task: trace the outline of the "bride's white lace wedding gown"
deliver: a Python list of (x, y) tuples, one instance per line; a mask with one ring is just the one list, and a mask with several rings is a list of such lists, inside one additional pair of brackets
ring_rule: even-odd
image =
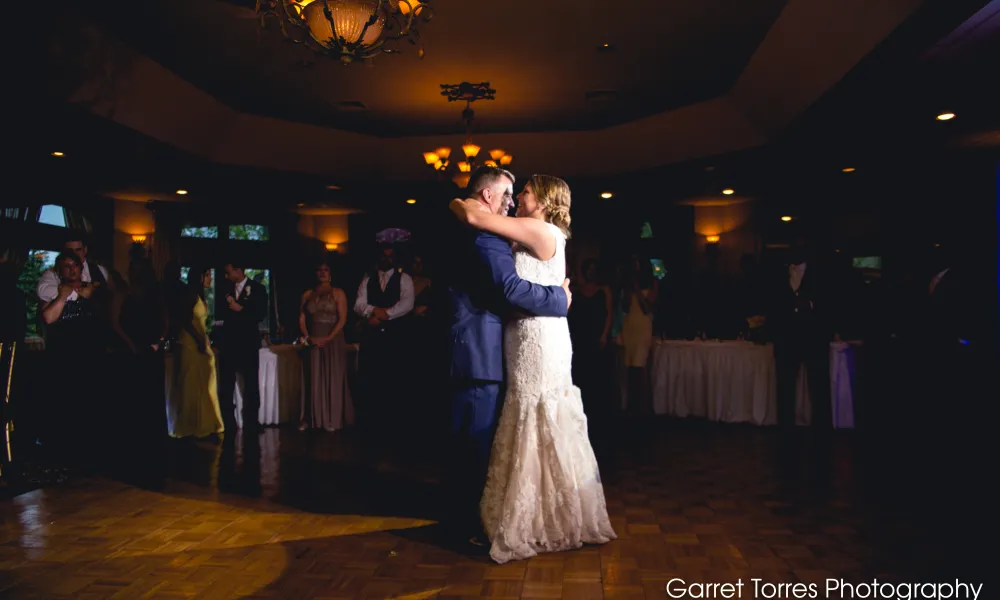
[[(578, 548), (584, 543), (604, 543), (616, 538), (608, 517), (603, 489), (595, 456), (590, 443), (580, 390), (572, 383), (572, 347), (567, 319), (551, 317), (522, 317), (513, 319), (506, 327), (504, 345), (508, 387), (492, 450), (488, 477), (480, 507), (483, 524), (491, 542), (490, 556), (499, 563), (528, 558), (540, 552), (553, 552)], [(565, 280), (565, 236), (558, 227), (549, 224), (556, 241), (556, 252), (550, 260), (540, 261), (525, 250), (514, 247), (517, 274), (523, 279), (543, 285), (559, 285)]]

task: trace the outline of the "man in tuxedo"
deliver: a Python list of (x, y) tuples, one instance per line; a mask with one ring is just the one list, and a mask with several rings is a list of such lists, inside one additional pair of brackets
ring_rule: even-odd
[(825, 435), (832, 431), (832, 414), (829, 369), (830, 343), (834, 336), (829, 306), (822, 288), (815, 259), (803, 244), (799, 244), (792, 252), (787, 266), (775, 286), (766, 323), (774, 345), (779, 426), (787, 432), (793, 430), (796, 424), (796, 392), (799, 369), (805, 368), (811, 401), (811, 421), (814, 431)]
[(235, 431), (237, 427), (235, 416), (234, 393), (237, 373), (242, 375), (244, 384), (242, 415), (244, 427), (251, 432), (259, 430), (259, 414), (260, 400), (258, 376), (261, 339), (259, 324), (266, 317), (268, 305), (268, 291), (263, 285), (247, 278), (243, 267), (229, 263), (225, 265), (226, 281), (225, 307), (221, 311), (223, 324), (220, 342), (220, 360), (219, 401), (226, 431)]
[[(454, 510), (451, 514), (464, 535), (469, 535), (478, 546), (484, 543), (478, 509), (486, 477), (492, 443), (502, 401), (504, 373), (503, 342), (504, 318), (515, 311), (541, 316), (566, 317), (571, 299), (568, 279), (561, 287), (537, 285), (521, 279), (517, 274), (510, 242), (493, 234), (465, 228), (448, 212), (440, 217), (447, 230), (438, 240), (447, 240), (440, 250), (439, 264), (444, 285), (436, 286), (444, 295), (436, 313), (443, 316), (450, 387), (450, 431), (453, 441), (450, 456), (454, 459), (452, 477)], [(482, 210), (503, 215), (512, 206), (514, 177), (508, 171), (493, 167), (482, 167), (473, 174), (466, 190), (468, 197), (478, 200)]]

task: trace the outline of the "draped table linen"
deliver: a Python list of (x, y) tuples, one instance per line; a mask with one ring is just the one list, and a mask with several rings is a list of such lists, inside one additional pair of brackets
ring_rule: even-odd
[[(740, 341), (670, 341), (656, 342), (651, 353), (651, 380), (654, 412), (659, 415), (703, 418), (715, 421), (734, 423), (741, 422), (763, 425), (777, 424), (777, 390), (773, 346)], [(856, 357), (854, 345), (844, 342), (835, 342), (830, 345), (830, 370), (833, 423), (836, 428), (852, 428), (854, 424), (854, 396)], [(804, 368), (798, 378), (796, 400), (797, 424), (806, 425), (811, 422), (809, 392)]]

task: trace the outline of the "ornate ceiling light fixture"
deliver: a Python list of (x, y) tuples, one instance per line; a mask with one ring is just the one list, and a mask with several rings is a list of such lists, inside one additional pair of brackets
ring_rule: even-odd
[[(478, 166), (509, 166), (514, 158), (502, 149), (489, 150), (489, 158), (479, 161), (480, 147), (471, 142), (471, 129), (474, 118), (474, 112), (471, 108), (471, 103), (478, 100), (494, 100), (496, 91), (490, 88), (489, 82), (475, 84), (464, 82), (459, 84), (441, 84), (442, 95), (447, 97), (449, 102), (458, 101), (466, 101), (466, 107), (462, 113), (466, 131), (466, 143), (461, 146), (465, 159), (454, 163), (454, 174), (452, 180), (460, 187), (466, 187), (473, 171)], [(453, 163), (449, 160), (452, 152), (450, 147), (444, 146), (423, 154), (425, 163), (439, 173), (446, 173), (453, 167)]]
[[(271, 20), (278, 20), (283, 36), (292, 41), (305, 45), (318, 53), (336, 58), (345, 64), (361, 60), (371, 59), (381, 54), (398, 53), (398, 50), (385, 47), (386, 43), (406, 38), (415, 46), (419, 40), (418, 24), (431, 20), (434, 10), (428, 5), (434, 0), (257, 0), (256, 11), (262, 28)], [(423, 48), (418, 48), (418, 57), (423, 58)]]

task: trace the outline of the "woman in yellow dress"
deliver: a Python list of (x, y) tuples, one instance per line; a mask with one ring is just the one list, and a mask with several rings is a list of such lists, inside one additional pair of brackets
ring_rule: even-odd
[(171, 435), (178, 438), (191, 436), (200, 438), (222, 433), (224, 429), (218, 399), (216, 362), (206, 330), (208, 308), (205, 298), (205, 289), (212, 285), (212, 269), (199, 267), (189, 270), (188, 289), (181, 308), (185, 313), (180, 319), (172, 386), (172, 403), (177, 413)]

